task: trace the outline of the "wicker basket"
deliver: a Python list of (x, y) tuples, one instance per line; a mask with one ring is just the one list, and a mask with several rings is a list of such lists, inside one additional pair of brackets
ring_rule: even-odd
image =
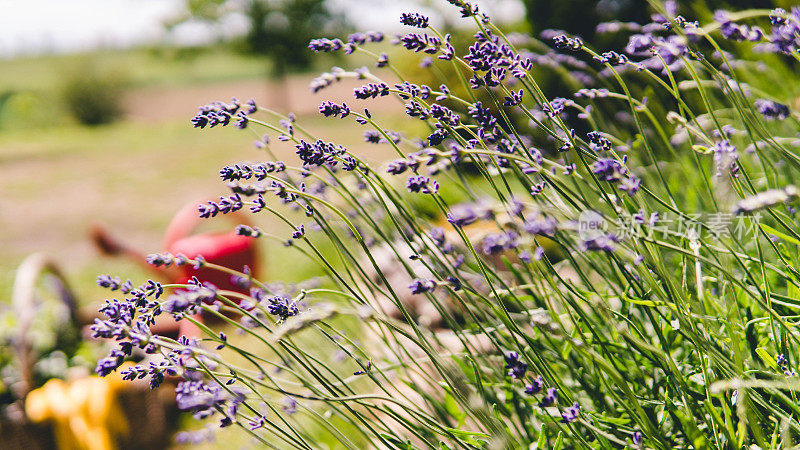
[(52, 427), (47, 424), (35, 424), (23, 419), (16, 419), (3, 416), (0, 420), (0, 449), (51, 450), (57, 448)]
[[(22, 380), (14, 392), (20, 400), (7, 409), (12, 413), (0, 415), (0, 449), (52, 449), (57, 448), (52, 425), (45, 423), (31, 423), (23, 411), (24, 399), (34, 386), (34, 375), (33, 368), (36, 358), (30, 339), (30, 328), (36, 313), (46, 306), (38, 297), (37, 289), (41, 290), (44, 282), (47, 290), (66, 306), (70, 322), (77, 332), (81, 324), (78, 318), (75, 298), (65, 279), (55, 263), (44, 254), (33, 254), (24, 260), (17, 270), (12, 297), (13, 308), (18, 319), (19, 329), (13, 344), (13, 348)], [(132, 432), (117, 439), (119, 449), (160, 449), (168, 447), (172, 431), (177, 418), (177, 412), (170, 386), (165, 384), (163, 389), (152, 390), (144, 383), (131, 383), (129, 387), (120, 392), (117, 398)]]

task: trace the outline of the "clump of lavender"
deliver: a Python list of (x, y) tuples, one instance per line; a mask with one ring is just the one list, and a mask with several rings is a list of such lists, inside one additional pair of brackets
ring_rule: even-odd
[[(372, 144), (386, 146), (399, 156), (379, 167), (365, 163), (358, 151), (309, 132), (296, 117), (235, 100), (202, 106), (191, 123), (199, 129), (234, 123), (240, 128), (262, 128), (295, 156), (278, 162), (265, 137), (258, 140), (262, 162), (226, 165), (219, 174), (231, 192), (197, 207), (201, 218), (241, 211), (275, 216), (270, 225), (236, 227), (237, 234), (279, 241), (321, 269), (322, 284), (274, 285), (198, 258), (159, 253), (147, 259), (151, 264), (221, 271), (241, 281), (242, 292), (225, 291), (196, 279), (181, 285), (163, 285), (151, 280), (138, 287), (106, 274), (97, 283), (123, 297), (107, 301), (92, 329), (95, 336), (115, 342), (96, 370), (102, 375), (116, 371), (128, 357), (147, 353), (149, 361), (124, 370), (125, 379), (147, 379), (154, 388), (178, 376), (177, 405), (200, 418), (217, 418), (221, 426), (236, 426), (270, 446), (308, 448), (333, 440), (348, 448), (381, 447), (536, 448), (721, 448), (787, 446), (800, 431), (794, 377), (800, 339), (795, 326), (800, 291), (795, 179), (800, 173), (796, 134), (799, 123), (789, 108), (791, 96), (768, 80), (788, 74), (799, 45), (800, 10), (716, 12), (713, 22), (701, 25), (680, 15), (676, 2), (654, 3), (651, 23), (600, 23), (598, 32), (627, 34), (626, 48), (597, 50), (579, 37), (548, 29), (539, 40), (505, 34), (477, 6), (466, 0), (448, 0), (475, 29), (472, 41), (458, 47), (425, 16), (406, 12), (399, 21), (415, 30), (395, 37), (396, 49), (381, 48), (382, 33), (355, 33), (345, 40), (320, 38), (308, 44), (316, 52), (360, 53), (374, 59), (378, 70), (335, 68), (312, 81), (312, 93), (346, 78), (360, 80), (354, 99), (396, 98), (399, 113), (427, 128), (421, 135), (386, 129), (387, 116), (321, 99), (319, 113)], [(455, 75), (442, 83), (405, 79), (396, 63), (412, 56)], [(202, 335), (171, 339), (151, 331), (160, 315), (194, 323)], [(552, 97), (539, 76), (549, 70), (574, 94)], [(219, 319), (229, 330), (197, 322), (198, 314)], [(256, 343), (245, 346), (228, 337), (234, 329)], [(748, 45), (773, 54), (739, 52)], [(770, 66), (740, 58), (768, 57)]]

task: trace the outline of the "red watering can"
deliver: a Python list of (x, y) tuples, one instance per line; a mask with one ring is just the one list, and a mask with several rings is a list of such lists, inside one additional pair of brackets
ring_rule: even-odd
[[(259, 258), (255, 238), (237, 235), (231, 226), (228, 231), (211, 231), (192, 234), (199, 225), (212, 219), (200, 219), (196, 206), (201, 202), (194, 202), (187, 205), (179, 211), (168, 226), (163, 241), (163, 250), (174, 255), (182, 254), (191, 259), (201, 255), (208, 262), (242, 272), (248, 267), (253, 277), (257, 272)], [(229, 290), (248, 294), (250, 289), (243, 284), (234, 282), (230, 274), (206, 267), (195, 270), (191, 265), (162, 267), (156, 267), (146, 263), (144, 254), (112, 235), (104, 225), (94, 224), (90, 232), (92, 239), (102, 252), (109, 255), (122, 255), (144, 266), (169, 283), (185, 284), (194, 276), (202, 282), (208, 282), (223, 290)], [(249, 225), (249, 221), (240, 213), (226, 214), (228, 219), (235, 223)], [(194, 327), (188, 321), (181, 321), (181, 334), (196, 335)], [(170, 323), (164, 322), (163, 328), (175, 327), (174, 320)], [(155, 330), (163, 325), (157, 323), (153, 330), (157, 332), (169, 332), (169, 330)]]
[[(247, 268), (254, 274), (257, 268), (258, 257), (254, 238), (235, 234), (233, 230), (225, 232), (208, 232), (192, 234), (201, 221), (208, 221), (199, 217), (197, 210), (197, 204), (193, 203), (184, 207), (172, 220), (165, 233), (163, 247), (166, 251), (174, 255), (182, 254), (191, 259), (201, 255), (208, 262), (242, 272)], [(235, 291), (247, 294), (250, 289), (231, 281), (231, 275), (225, 272), (205, 267), (195, 270), (190, 264), (177, 268), (179, 273), (169, 273), (170, 282), (185, 284), (194, 276), (204, 282), (209, 282), (221, 289)], [(241, 214), (227, 214), (239, 224), (249, 224)]]

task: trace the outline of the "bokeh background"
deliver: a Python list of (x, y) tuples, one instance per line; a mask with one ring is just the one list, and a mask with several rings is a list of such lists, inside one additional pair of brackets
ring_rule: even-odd
[[(138, 264), (127, 259), (102, 256), (89, 239), (90, 227), (100, 224), (143, 254), (160, 251), (163, 232), (173, 215), (186, 204), (225, 193), (216, 173), (223, 165), (262, 158), (252, 145), (261, 136), (250, 130), (194, 130), (189, 122), (199, 104), (235, 97), (285, 112), (294, 112), (306, 127), (378, 164), (390, 156), (386, 151), (364, 143), (360, 133), (319, 115), (316, 108), (324, 100), (344, 101), (356, 108), (351, 89), (361, 83), (344, 81), (314, 95), (307, 86), (314, 77), (334, 66), (353, 68), (375, 63), (361, 55), (343, 58), (326, 55), (311, 56), (305, 49), (309, 38), (343, 36), (352, 31), (381, 30), (389, 36), (401, 30), (398, 19), (402, 12), (413, 10), (429, 14), (436, 25), (454, 33), (464, 33), (457, 14), (444, 1), (369, 0), (0, 0), (0, 308), (7, 307), (17, 266), (29, 253), (46, 252), (59, 263), (84, 309), (93, 309), (108, 294), (94, 283), (98, 274), (111, 273), (140, 282), (147, 276)], [(477, 3), (508, 30), (537, 34), (545, 28), (558, 28), (583, 36), (588, 42), (603, 39), (597, 47), (618, 49), (625, 45), (594, 34), (594, 24), (609, 20), (646, 22), (649, 12), (644, 0), (486, 0)], [(314, 270), (283, 255), (282, 245), (263, 243), (263, 279), (299, 281), (315, 274)], [(681, 12), (696, 19), (709, 19), (716, 8), (789, 6), (787, 2), (764, 0), (702, 0), (680, 2)], [(414, 135), (413, 122), (403, 120), (403, 106), (390, 100), (370, 104), (388, 127)], [(386, 44), (378, 46), (408, 73), (425, 76), (418, 57)], [(291, 158), (294, 150), (289, 144), (273, 147), (279, 157)], [(255, 219), (256, 225), (269, 228), (269, 217)], [(6, 328), (14, 322), (3, 319)]]
[[(311, 58), (305, 47), (312, 36), (340, 36), (354, 30), (400, 31), (398, 16), (411, 7), (435, 14), (437, 10), (448, 12), (438, 24), (458, 22), (451, 9), (412, 2), (341, 0), (326, 2), (318, 0), (259, 1), (135, 0), (39, 0), (24, 2), (1, 0), (0, 15), (0, 300), (9, 296), (15, 268), (28, 253), (42, 251), (58, 256), (81, 298), (98, 300), (104, 293), (93, 284), (97, 273), (141, 274), (137, 266), (127, 261), (100, 257), (87, 237), (90, 224), (98, 222), (146, 253), (160, 250), (162, 234), (171, 217), (186, 203), (222, 193), (224, 187), (215, 174), (225, 164), (261, 157), (253, 150), (254, 132), (236, 133), (229, 129), (195, 130), (188, 123), (198, 106), (215, 100), (255, 99), (260, 105), (296, 114), (318, 133), (349, 147), (363, 146), (359, 133), (349, 133), (315, 113), (320, 102), (331, 97), (351, 101), (354, 83), (342, 83), (314, 96), (307, 87), (312, 78), (335, 65), (354, 67), (375, 64), (363, 58)], [(485, 2), (485, 9), (509, 22), (522, 18), (524, 7), (515, 0)], [(384, 105), (399, 117), (403, 110), (395, 105)], [(409, 58), (410, 67), (416, 67), (418, 60)], [(290, 151), (289, 145), (275, 149)]]

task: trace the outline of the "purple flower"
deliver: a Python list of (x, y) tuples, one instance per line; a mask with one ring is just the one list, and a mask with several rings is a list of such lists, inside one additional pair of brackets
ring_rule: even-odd
[(630, 196), (632, 196), (638, 192), (641, 187), (641, 180), (637, 178), (633, 177), (628, 177), (620, 180), (620, 184), (616, 187), (622, 191), (626, 192)]
[(527, 371), (527, 364), (520, 360), (520, 354), (514, 351), (510, 351), (512, 352), (507, 353), (504, 357), (506, 363), (505, 367), (509, 376), (514, 379), (522, 379)]
[(789, 55), (800, 47), (800, 8), (794, 7), (788, 15), (788, 18), (785, 10), (779, 8), (774, 10), (770, 16), (772, 27), (770, 35), (768, 38), (771, 50)]
[(237, 235), (253, 237), (256, 238), (261, 236), (262, 234), (261, 230), (256, 227), (252, 227), (245, 225), (238, 225), (235, 230)]
[(770, 119), (783, 120), (790, 116), (791, 112), (787, 105), (765, 99), (759, 99), (755, 101), (755, 106), (759, 113)]
[(294, 398), (286, 396), (288, 397), (284, 397), (282, 409), (286, 414), (290, 415), (294, 414), (297, 410), (297, 402)]
[(491, 113), (491, 109), (483, 107), (482, 102), (477, 102), (469, 106), (468, 113), (471, 117), (487, 131), (493, 131), (497, 125), (497, 120)]
[(327, 52), (338, 51), (344, 47), (344, 43), (339, 39), (334, 39), (332, 40), (324, 38), (318, 39), (312, 39), (307, 47), (315, 52)]
[(519, 105), (522, 101), (524, 91), (521, 89), (517, 92), (512, 91), (510, 96), (506, 96), (504, 101), (503, 106), (509, 107)]
[(424, 85), (420, 86), (406, 81), (405, 82), (396, 84), (394, 86), (399, 92), (398, 94), (401, 99), (407, 100), (416, 97), (426, 100), (429, 96), (430, 92), (430, 88)]
[(241, 105), (237, 99), (233, 98), (231, 103), (215, 102), (199, 107), (198, 113), (190, 120), (195, 128), (204, 128), (207, 126), (212, 128), (218, 125), (227, 126), (235, 115), (238, 120), (237, 127), (242, 128), (246, 127), (248, 120), (248, 113), (252, 108), (245, 110), (240, 110)]
[(455, 291), (457, 291), (461, 289), (463, 285), (460, 279), (453, 276), (449, 276), (448, 275), (447, 280), (451, 288)]
[(628, 31), (637, 31), (641, 30), (641, 26), (637, 23), (633, 22), (622, 22), (615, 20), (612, 21), (601, 23), (597, 25), (596, 30), (597, 34), (614, 33), (625, 30)]
[(416, 52), (424, 52), (428, 54), (433, 54), (437, 53), (439, 46), (442, 45), (442, 41), (438, 37), (430, 36), (426, 34), (409, 33), (400, 38), (400, 42), (406, 49), (415, 51)]
[(445, 127), (438, 123), (435, 126), (435, 130), (427, 137), (429, 146), (432, 147), (438, 146), (440, 144), (447, 138), (449, 134), (448, 130), (444, 128)]
[(368, 42), (381, 42), (384, 37), (383, 33), (376, 31), (368, 31), (366, 32), (360, 32), (354, 33), (349, 35), (347, 41), (351, 44), (355, 44), (362, 45)]
[(235, 116), (237, 120), (236, 127), (239, 129), (245, 129), (249, 123), (249, 118), (247, 114), (246, 114), (244, 110), (240, 110)]
[(565, 106), (573, 103), (566, 99), (558, 97), (551, 100), (543, 105), (542, 111), (546, 113), (551, 117), (556, 117), (563, 113)]
[(415, 279), (409, 286), (412, 294), (419, 294), (431, 292), (435, 290), (436, 286), (436, 282), (432, 280)]
[(735, 41), (760, 41), (764, 36), (763, 31), (757, 27), (750, 27), (746, 25), (742, 25), (729, 21), (721, 22), (720, 31), (724, 38)]
[(460, 13), (462, 18), (465, 18), (475, 16), (479, 16), (481, 21), (485, 24), (488, 19), (484, 14), (480, 13), (477, 5), (469, 2), (465, 0), (446, 0), (450, 4), (460, 8)]
[(586, 134), (589, 140), (591, 149), (596, 152), (605, 151), (610, 151), (613, 147), (612, 142), (601, 134), (601, 132), (593, 131)]
[(613, 252), (616, 248), (615, 243), (619, 243), (619, 239), (613, 234), (600, 234), (600, 235), (588, 237), (582, 240), (581, 245), (581, 249), (584, 251), (602, 251)]
[(641, 444), (643, 439), (643, 435), (641, 431), (635, 431), (632, 436), (632, 443), (637, 446)]
[(540, 213), (534, 213), (536, 214), (526, 220), (523, 225), (523, 229), (530, 234), (550, 236), (554, 235), (557, 228), (557, 222), (554, 218), (545, 216)]
[(343, 146), (318, 140), (312, 144), (300, 139), (300, 143), (296, 145), (298, 157), (303, 161), (303, 163), (309, 166), (336, 165), (336, 157), (346, 154), (346, 150)]
[(648, 34), (635, 34), (629, 37), (629, 41), (625, 49), (627, 53), (635, 55), (642, 55), (646, 54), (652, 47), (654, 43), (653, 37)]
[(412, 100), (405, 105), (405, 113), (411, 117), (419, 117), (422, 121), (430, 117), (430, 111), (428, 110), (418, 102)]
[(380, 132), (372, 130), (368, 130), (364, 132), (364, 136), (365, 142), (376, 144), (380, 143), (383, 138)]
[[(151, 361), (147, 369), (146, 374), (151, 376), (149, 385), (151, 389), (156, 389), (162, 384), (166, 377), (166, 375), (174, 376), (178, 373), (173, 366), (169, 362), (162, 360), (157, 363)], [(138, 375), (139, 379), (143, 377), (144, 373), (140, 372)]]
[(422, 176), (413, 176), (408, 179), (407, 183), (407, 187), (409, 191), (415, 193), (432, 194), (438, 192), (439, 185), (437, 181), (431, 181), (430, 177)]
[(411, 26), (419, 28), (427, 28), (429, 23), (429, 18), (417, 13), (403, 13), (400, 18), (401, 23), (404, 25)]
[(561, 413), (562, 417), (561, 423), (570, 423), (576, 421), (580, 413), (580, 406), (578, 402), (574, 402), (572, 406), (568, 407), (566, 410)]
[(295, 302), (288, 298), (283, 296), (275, 296), (268, 299), (268, 311), (273, 315), (278, 316), (280, 321), (286, 320), (289, 317), (295, 316), (299, 314), (299, 310)]
[(210, 286), (192, 286), (184, 290), (178, 291), (170, 296), (162, 303), (161, 308), (165, 311), (174, 315), (179, 316), (183, 314), (193, 314), (202, 302), (211, 302), (216, 298), (217, 292)]
[(233, 166), (225, 166), (219, 171), (220, 177), (224, 180), (236, 181), (241, 180), (248, 180), (252, 178), (262, 181), (267, 178), (267, 174), (280, 172), (284, 171), (286, 167), (284, 162), (279, 161), (275, 162), (267, 161), (268, 162), (258, 163), (252, 165), (242, 164), (236, 164)]
[(619, 182), (618, 188), (626, 192), (632, 196), (640, 189), (641, 181), (630, 175), (625, 167), (617, 160), (610, 158), (600, 158), (592, 165), (592, 172), (597, 175), (600, 180), (611, 182)]
[(546, 394), (542, 399), (539, 404), (540, 407), (546, 407), (552, 405), (556, 402), (558, 389), (553, 387), (546, 389)]
[[(655, 53), (662, 58), (667, 66), (672, 66), (684, 55), (688, 52), (685, 39), (679, 36), (671, 35), (665, 39), (661, 38), (655, 41)], [(660, 67), (661, 63), (660, 61), (654, 59), (652, 63), (655, 67)]]
[(110, 352), (109, 356), (106, 357), (99, 360), (96, 366), (95, 371), (99, 376), (104, 377), (117, 369), (122, 363), (127, 355), (123, 351), (115, 349)]
[(564, 50), (570, 50), (575, 51), (579, 50), (583, 47), (583, 43), (581, 39), (576, 37), (569, 37), (565, 35), (559, 35), (553, 37), (554, 44), (556, 48)]
[(300, 224), (292, 234), (292, 238), (294, 239), (298, 239), (302, 238), (305, 234), (305, 228), (303, 224)]
[(388, 96), (390, 92), (389, 91), (389, 86), (384, 83), (371, 83), (354, 89), (355, 98), (359, 99), (363, 99), (376, 98), (379, 96)]
[(345, 73), (344, 69), (334, 67), (330, 73), (323, 73), (318, 77), (313, 79), (309, 85), (309, 89), (314, 93), (316, 93), (325, 88), (336, 82), (341, 80), (344, 72)]
[(448, 108), (444, 106), (437, 104), (433, 104), (430, 108), (430, 113), (431, 117), (439, 120), (451, 126), (457, 126), (460, 122), (460, 116)]
[(258, 107), (254, 99), (252, 99), (248, 101), (244, 104), (247, 106), (247, 109), (243, 111), (248, 115), (253, 114), (258, 111)]
[(533, 381), (525, 387), (525, 393), (529, 395), (533, 395), (537, 394), (542, 391), (544, 383), (543, 377), (540, 375), (531, 380)]
[(488, 218), (492, 216), (492, 210), (480, 204), (459, 204), (451, 207), (450, 212), (448, 212), (446, 217), (447, 221), (453, 225), (460, 227), (466, 226), (471, 224), (482, 218)]
[(495, 233), (490, 234), (483, 238), (481, 245), (482, 252), (488, 255), (496, 254), (511, 249), (516, 248), (518, 244), (517, 240), (519, 235), (512, 231), (507, 231), (509, 232)]
[(191, 411), (196, 413), (211, 412), (217, 407), (221, 407), (225, 400), (225, 396), (220, 388), (206, 384), (201, 381), (182, 381), (177, 386), (175, 390), (178, 409)]
[(389, 58), (387, 54), (385, 53), (381, 53), (376, 63), (376, 67), (381, 68), (386, 67), (389, 63)]
[(174, 256), (166, 251), (165, 253), (157, 253), (151, 254), (146, 257), (146, 262), (154, 266), (159, 267), (163, 266), (168, 268), (173, 262)]
[[(228, 197), (220, 197), (220, 202), (216, 203), (211, 201), (205, 203), (198, 206), (199, 216), (203, 218), (215, 217), (219, 213), (225, 214), (240, 210), (243, 206), (242, 199), (238, 193)], [(168, 263), (157, 258), (157, 256), (165, 256), (163, 255), (151, 255), (151, 257), (155, 258), (151, 264), (164, 264), (168, 265)]]
[(344, 102), (340, 105), (330, 101), (325, 101), (318, 108), (320, 113), (327, 117), (331, 116), (344, 118), (350, 114), (350, 109)]
[(627, 56), (613, 51), (605, 52), (600, 56), (593, 58), (599, 62), (604, 63), (615, 65), (621, 65), (626, 64), (629, 60)]
[(585, 88), (577, 91), (574, 96), (578, 98), (582, 97), (587, 98), (602, 98), (607, 97), (610, 92), (608, 89), (600, 88), (602, 89), (585, 89)]
[(391, 174), (401, 174), (406, 171), (409, 166), (408, 162), (404, 160), (397, 160), (389, 163), (388, 165), (387, 172)]
[(220, 332), (218, 336), (220, 340), (220, 344), (216, 346), (216, 350), (219, 350), (225, 347), (227, 343), (227, 336), (222, 332)]
[(99, 275), (97, 279), (97, 285), (101, 287), (111, 289), (109, 290), (114, 291), (120, 288), (120, 277), (112, 277), (107, 274)]
[(262, 428), (266, 425), (266, 420), (264, 416), (259, 416), (248, 422), (248, 425), (250, 430), (254, 430)]
[(735, 147), (726, 139), (715, 142), (711, 149), (714, 155), (713, 158), (715, 163), (717, 176), (721, 176), (726, 171), (732, 168), (738, 158), (738, 154)]

